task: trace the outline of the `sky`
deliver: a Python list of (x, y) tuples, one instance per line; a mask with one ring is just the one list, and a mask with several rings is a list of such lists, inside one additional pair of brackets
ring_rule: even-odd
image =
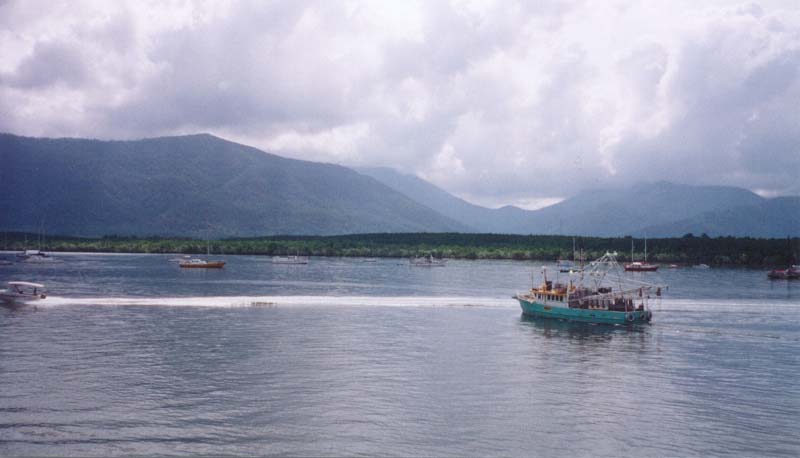
[(668, 0), (538, 1), (405, 0), (291, 1), (0, 1), (0, 131), (29, 136), (128, 139), (206, 132), (288, 157), (353, 166), (385, 166), (416, 174), (471, 202), (494, 207), (511, 204), (534, 209), (588, 189), (662, 180), (681, 183), (740, 186), (768, 197), (800, 194), (800, 1), (753, 2)]

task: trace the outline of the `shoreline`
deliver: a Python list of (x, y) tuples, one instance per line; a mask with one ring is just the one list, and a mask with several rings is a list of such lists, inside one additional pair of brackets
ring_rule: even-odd
[[(617, 252), (617, 260), (621, 263), (644, 260), (643, 239), (628, 237), (590, 237), (449, 233), (391, 233), (324, 236), (278, 236), (206, 240), (172, 237), (132, 237), (110, 236), (99, 238), (86, 238), (62, 236), (51, 236), (38, 242), (34, 234), (6, 233), (2, 246), (7, 254), (35, 248), (54, 253), (75, 253), (205, 255), (209, 249), (211, 256), (232, 255), (276, 256), (294, 255), (353, 258), (359, 257), (404, 259), (431, 255), (437, 258), (473, 260), (510, 260), (544, 262), (575, 259), (581, 256), (588, 262), (598, 258), (608, 251)], [(703, 264), (714, 266), (784, 267), (797, 261), (796, 247), (800, 246), (800, 238), (786, 239), (758, 239), (746, 237), (712, 237), (687, 235), (679, 238), (648, 238), (647, 261), (665, 266), (669, 265), (688, 266)], [(635, 249), (631, 257), (631, 244)], [(573, 242), (577, 250), (573, 254)]]

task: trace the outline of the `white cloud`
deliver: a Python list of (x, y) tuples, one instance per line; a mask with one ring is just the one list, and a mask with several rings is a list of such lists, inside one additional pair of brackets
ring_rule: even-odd
[(420, 1), (410, 2), (347, 1), (197, 2), (0, 2), (0, 130), (26, 135), (125, 138), (207, 131), (293, 157), (355, 165), (387, 165), (418, 173), (446, 189), (478, 202), (532, 205), (600, 185), (664, 179), (682, 182), (744, 186), (767, 195), (800, 192), (800, 72), (800, 6), (795, 2), (768, 1), (738, 5), (727, 2), (653, 1)]

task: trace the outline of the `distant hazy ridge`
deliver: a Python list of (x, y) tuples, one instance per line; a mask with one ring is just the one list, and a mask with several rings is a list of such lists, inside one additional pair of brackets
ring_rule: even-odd
[(495, 209), (485, 208), (468, 203), (417, 177), (386, 168), (365, 168), (358, 171), (371, 176), (448, 217), (462, 222), (481, 232), (524, 234), (551, 234), (601, 236), (647, 235), (654, 237), (675, 237), (690, 233), (697, 234), (766, 237), (800, 236), (800, 197), (763, 198), (752, 192), (741, 188), (718, 186), (694, 186), (660, 182), (649, 184), (637, 184), (625, 189), (609, 190), (588, 190), (557, 204), (534, 211), (530, 211), (511, 206)]
[(204, 134), (130, 141), (103, 141), (80, 139), (38, 139), (0, 133), (0, 230), (93, 236), (112, 234), (134, 235), (247, 236), (280, 234), (313, 235), (389, 232), (485, 232), (519, 234), (561, 234), (611, 236), (633, 235), (680, 236), (691, 231), (696, 234), (776, 237), (800, 234), (800, 197), (765, 199), (745, 189), (714, 186), (690, 186), (667, 183), (641, 184), (627, 189), (583, 192), (556, 205), (532, 212), (513, 207), (490, 209), (468, 203), (419, 178), (383, 168), (352, 170), (341, 166), (288, 159)]

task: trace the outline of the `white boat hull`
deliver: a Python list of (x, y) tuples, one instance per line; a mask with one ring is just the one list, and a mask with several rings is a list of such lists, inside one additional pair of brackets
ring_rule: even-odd
[(0, 294), (0, 303), (8, 305), (26, 305), (31, 303), (35, 303), (44, 300), (47, 296), (43, 294), (36, 295), (20, 294), (6, 291), (2, 291)]

